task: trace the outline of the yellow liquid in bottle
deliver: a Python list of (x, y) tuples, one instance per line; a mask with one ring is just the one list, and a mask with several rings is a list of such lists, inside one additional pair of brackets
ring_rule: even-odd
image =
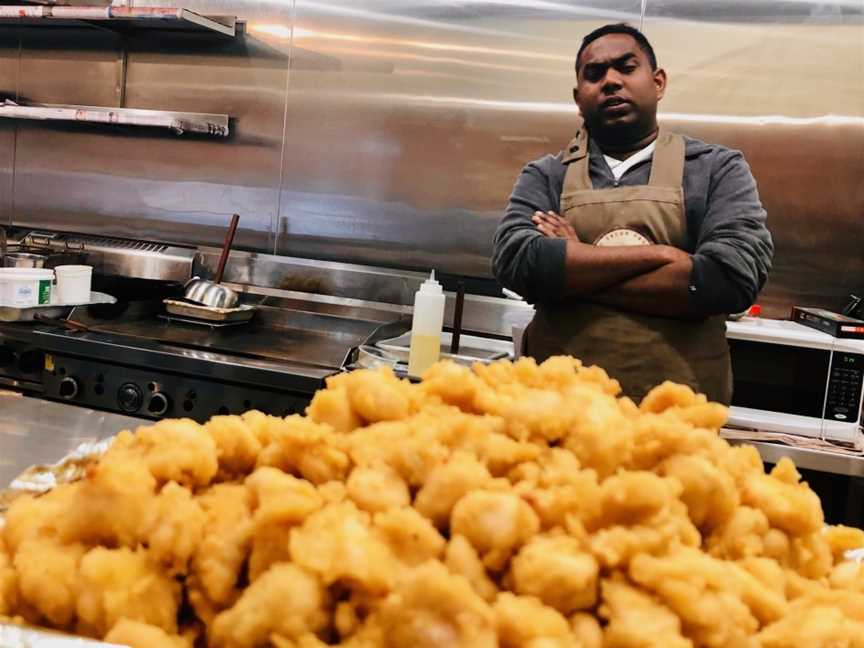
[(440, 337), (435, 335), (412, 335), (410, 350), (408, 371), (409, 375), (416, 377), (420, 377), (430, 366), (439, 360), (440, 354)]

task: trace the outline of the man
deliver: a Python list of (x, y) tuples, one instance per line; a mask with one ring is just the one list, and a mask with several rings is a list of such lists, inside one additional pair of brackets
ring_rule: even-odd
[(525, 352), (541, 361), (552, 355), (568, 354), (603, 367), (622, 384), (623, 393), (638, 401), (655, 385), (667, 379), (687, 384), (718, 402), (728, 403), (731, 397), (731, 370), (725, 334), (725, 314), (743, 311), (752, 304), (770, 269), (773, 245), (752, 173), (740, 152), (668, 132), (657, 124), (657, 105), (665, 93), (667, 78), (644, 34), (626, 24), (607, 25), (585, 36), (576, 59), (577, 85), (573, 94), (585, 123), (565, 151), (527, 164), (519, 177), (494, 239), (493, 270), (500, 283), (536, 304), (536, 314), (525, 335)]

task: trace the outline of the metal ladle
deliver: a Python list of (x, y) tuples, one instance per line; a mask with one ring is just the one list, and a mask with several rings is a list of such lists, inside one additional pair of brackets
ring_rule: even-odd
[(234, 213), (230, 223), (218, 264), (216, 273), (213, 281), (206, 280), (199, 277), (194, 277), (185, 284), (185, 299), (212, 308), (232, 308), (236, 306), (239, 300), (239, 296), (235, 290), (221, 284), (225, 268), (239, 220), (239, 215)]

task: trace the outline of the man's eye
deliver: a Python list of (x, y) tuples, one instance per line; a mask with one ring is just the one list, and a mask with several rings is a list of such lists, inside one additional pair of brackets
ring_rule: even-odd
[(633, 65), (627, 65), (620, 68), (622, 72), (629, 74), (635, 71), (637, 66)]

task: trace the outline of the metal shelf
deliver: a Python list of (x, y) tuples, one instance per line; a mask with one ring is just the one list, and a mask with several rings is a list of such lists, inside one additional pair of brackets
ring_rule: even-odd
[(236, 17), (221, 16), (217, 17), (204, 16), (182, 8), (166, 7), (82, 6), (36, 5), (0, 5), (0, 26), (33, 26), (78, 27), (83, 26), (104, 27), (121, 31), (147, 29), (215, 33), (231, 37), (236, 35), (238, 27)]
[(170, 129), (179, 134), (189, 132), (224, 137), (229, 136), (229, 116), (222, 114), (197, 113), (106, 107), (51, 104), (33, 104), (21, 105), (11, 101), (0, 102), (0, 118), (58, 121), (70, 121), (100, 124), (110, 124), (153, 127)]

